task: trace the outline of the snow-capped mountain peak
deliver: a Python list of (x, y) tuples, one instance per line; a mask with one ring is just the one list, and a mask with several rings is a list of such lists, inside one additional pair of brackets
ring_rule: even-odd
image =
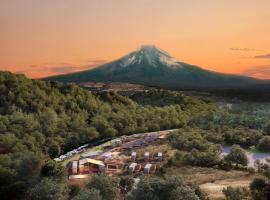
[(122, 57), (120, 60), (121, 63), (120, 66), (125, 67), (132, 65), (136, 65), (145, 64), (155, 67), (160, 64), (162, 64), (166, 66), (167, 67), (171, 67), (175, 68), (181, 67), (181, 64), (176, 59), (172, 57), (166, 52), (160, 49), (153, 45), (144, 45), (132, 52), (126, 56)]

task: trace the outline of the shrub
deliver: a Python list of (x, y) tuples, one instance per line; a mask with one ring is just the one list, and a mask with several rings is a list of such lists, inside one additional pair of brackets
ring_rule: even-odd
[(246, 188), (242, 187), (233, 187), (229, 186), (229, 187), (223, 189), (222, 191), (225, 196), (227, 200), (245, 200), (250, 196), (249, 192)]
[(237, 165), (239, 164), (245, 166), (248, 164), (248, 158), (244, 149), (243, 149), (238, 145), (233, 145), (231, 150), (229, 154), (224, 158), (226, 162), (231, 163), (233, 163)]
[(258, 149), (262, 151), (270, 151), (270, 136), (264, 136), (263, 138), (259, 140), (259, 142), (257, 146)]

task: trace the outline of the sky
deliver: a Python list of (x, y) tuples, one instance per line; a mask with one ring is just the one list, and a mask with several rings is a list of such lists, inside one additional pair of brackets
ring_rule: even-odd
[(17, 73), (23, 73), (32, 78), (38, 78), (52, 75), (68, 73), (92, 68), (116, 59), (145, 44), (152, 44), (168, 52), (174, 57), (181, 61), (200, 66), (207, 69), (227, 73), (235, 73), (270, 80), (270, 0), (133, 0), (0, 0), (0, 70), (6, 70)]

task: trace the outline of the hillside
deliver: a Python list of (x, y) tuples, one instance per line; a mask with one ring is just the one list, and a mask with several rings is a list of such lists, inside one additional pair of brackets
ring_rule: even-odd
[(243, 76), (218, 73), (201, 68), (196, 66), (181, 62), (175, 59), (167, 53), (160, 49), (154, 46), (142, 46), (142, 47), (115, 61), (108, 63), (97, 68), (76, 73), (68, 74), (45, 78), (45, 80), (49, 80), (69, 82), (88, 82), (92, 81), (103, 82), (124, 82), (165, 88), (170, 89), (191, 89), (206, 90), (247, 88), (256, 85), (265, 84), (269, 84), (269, 82)]
[(25, 199), (28, 189), (39, 181), (40, 168), (44, 161), (57, 156), (62, 153), (86, 143), (102, 138), (117, 136), (128, 134), (166, 129), (180, 127), (187, 124), (192, 118), (208, 111), (215, 110), (215, 106), (209, 102), (199, 98), (188, 97), (168, 91), (164, 91), (164, 95), (168, 98), (171, 103), (166, 105), (154, 105), (155, 99), (152, 99), (153, 106), (149, 105), (145, 106), (130, 99), (113, 92), (96, 94), (90, 92), (74, 84), (68, 84), (57, 82), (48, 82), (28, 79), (22, 75), (17, 75), (7, 72), (0, 72), (0, 188), (0, 193), (4, 199)]

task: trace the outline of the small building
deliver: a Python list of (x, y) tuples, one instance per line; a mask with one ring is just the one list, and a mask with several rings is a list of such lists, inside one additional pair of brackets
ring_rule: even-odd
[(226, 106), (227, 109), (230, 110), (233, 108), (233, 104), (227, 103)]
[(57, 162), (63, 161), (59, 158), (54, 158), (53, 160)]
[(118, 138), (117, 139), (111, 140), (111, 145), (115, 147), (116, 146), (118, 146), (122, 144), (122, 140)]
[(129, 166), (128, 172), (129, 174), (133, 174), (137, 165), (137, 163), (131, 163)]
[(144, 170), (144, 174), (154, 174), (156, 170), (156, 166), (149, 163), (145, 165)]
[(161, 162), (163, 160), (163, 156), (162, 152), (158, 152), (157, 157), (157, 161)]
[(149, 163), (147, 164), (146, 164), (144, 168), (144, 172), (145, 174), (149, 174), (150, 172), (150, 170), (152, 166), (153, 165)]
[(141, 167), (141, 165), (136, 163), (131, 163), (129, 166), (128, 172), (130, 175), (137, 174), (139, 171), (140, 173)]
[(144, 155), (144, 161), (147, 162), (149, 161), (149, 154), (150, 156), (149, 152), (145, 152)]
[(79, 172), (82, 173), (88, 173), (103, 172), (105, 168), (105, 164), (101, 161), (89, 158), (86, 158), (79, 160)]
[(128, 141), (128, 137), (124, 135), (120, 137), (120, 138), (122, 142), (123, 144), (123, 142), (127, 142)]
[(106, 173), (112, 175), (116, 175), (122, 172), (122, 166), (123, 166), (122, 164), (112, 163), (108, 163), (107, 165), (106, 163), (105, 171)]
[(137, 139), (139, 140), (134, 141), (132, 145), (133, 145), (133, 148), (140, 147), (142, 146), (143, 141), (141, 139)]
[(117, 157), (119, 157), (117, 156), (121, 153), (119, 152), (112, 152), (108, 151), (110, 152), (106, 152), (102, 154), (99, 156), (101, 160), (105, 160), (104, 161), (107, 159), (111, 159)]
[(134, 161), (136, 160), (136, 152), (132, 152), (131, 155), (131, 160)]
[(62, 154), (59, 158), (61, 161), (67, 158), (67, 156), (63, 155)]
[(97, 151), (86, 152), (82, 154), (81, 153), (81, 158), (93, 158), (98, 156), (102, 154), (104, 152), (100, 150)]

